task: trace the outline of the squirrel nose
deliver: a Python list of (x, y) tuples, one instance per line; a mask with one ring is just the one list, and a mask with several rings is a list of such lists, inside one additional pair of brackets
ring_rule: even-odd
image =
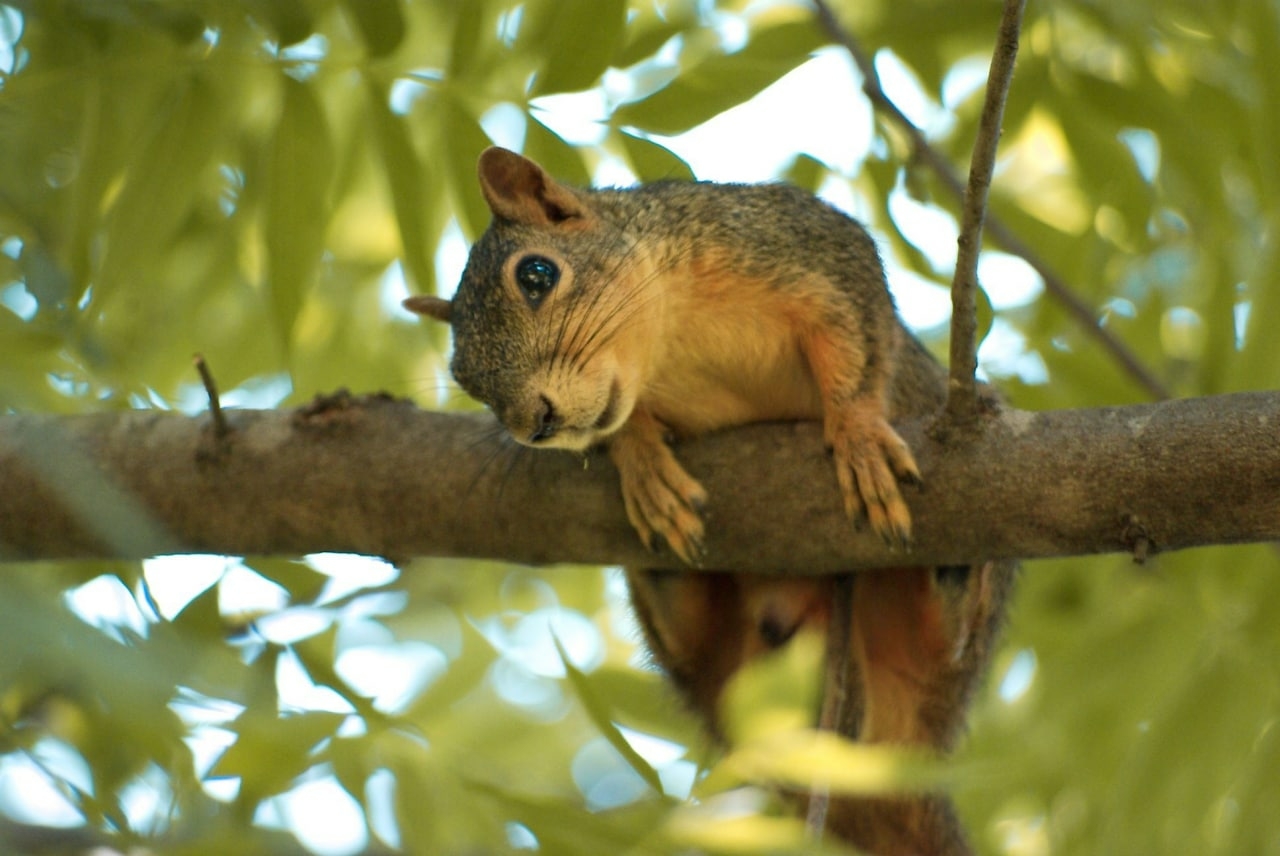
[(530, 436), (530, 443), (536, 443), (551, 439), (557, 432), (562, 422), (562, 418), (549, 398), (544, 395), (539, 395), (539, 405), (534, 415), (534, 429)]

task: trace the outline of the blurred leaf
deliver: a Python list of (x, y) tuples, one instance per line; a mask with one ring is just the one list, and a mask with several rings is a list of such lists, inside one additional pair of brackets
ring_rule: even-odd
[(591, 177), (584, 163), (581, 151), (567, 143), (538, 120), (536, 115), (530, 114), (527, 126), (524, 153), (544, 167), (548, 172), (559, 180), (574, 186), (585, 187), (591, 185)]
[(635, 126), (656, 134), (679, 134), (754, 96), (809, 58), (810, 53), (823, 43), (822, 35), (815, 22), (806, 19), (779, 24), (753, 33), (748, 44), (736, 53), (711, 57), (684, 71), (667, 86), (649, 97), (623, 106), (613, 114), (614, 126)]
[(434, 294), (436, 286), (429, 242), (435, 237), (432, 197), (427, 195), (426, 180), (403, 119), (390, 111), (389, 94), (385, 88), (370, 82), (366, 88), (368, 108), (372, 119), (372, 127), (399, 227), (402, 257), (412, 290)]
[(480, 191), (476, 173), (476, 166), (479, 154), (492, 143), (477, 120), (464, 104), (447, 93), (443, 93), (435, 105), (435, 119), (442, 130), (442, 144), (445, 156), (443, 179), (447, 182), (465, 233), (469, 236), (478, 236), (490, 222), (490, 211)]
[(20, 258), (24, 283), (27, 291), (40, 305), (40, 309), (53, 309), (66, 303), (71, 295), (71, 284), (66, 272), (60, 269), (41, 244), (31, 241), (24, 244)]
[(815, 158), (805, 154), (800, 154), (795, 157), (785, 174), (786, 181), (808, 190), (813, 193), (817, 192), (827, 177), (829, 172), (825, 164)]
[(530, 829), (544, 852), (594, 854), (633, 852), (644, 854), (667, 852), (660, 821), (669, 808), (661, 801), (642, 801), (602, 814), (586, 813), (582, 808), (567, 801), (534, 797), (520, 794), (516, 789), (478, 783), (471, 785), (474, 792), (500, 804), (506, 813)]
[(238, 802), (246, 806), (255, 806), (264, 799), (287, 790), (296, 778), (312, 766), (312, 754), (320, 742), (333, 737), (345, 718), (342, 714), (316, 711), (279, 715), (274, 711), (255, 711), (251, 710), (234, 720), (230, 726), (237, 735), (237, 739), (218, 760), (210, 771), (209, 776), (239, 776), (241, 780)]
[(419, 699), (415, 700), (404, 717), (411, 722), (430, 722), (451, 709), (486, 679), (487, 672), (496, 658), (496, 654), (486, 638), (469, 622), (462, 622), (460, 626), (461, 636), (461, 654), (451, 662), (450, 667), (441, 678), (431, 684)]
[(354, 690), (336, 671), (338, 625), (334, 622), (326, 630), (295, 643), (292, 648), (310, 678), (315, 684), (331, 689), (349, 703), (361, 717), (374, 722), (382, 720), (382, 714), (373, 707), (372, 700)]
[(302, 41), (309, 37), (314, 31), (313, 13), (307, 0), (242, 0), (254, 16), (264, 23), (274, 34), (280, 47), (287, 47)]
[(558, 637), (554, 641), (568, 679), (580, 701), (598, 730), (636, 773), (656, 792), (660, 794), (664, 792), (661, 781), (653, 767), (634, 749), (614, 724), (612, 713), (607, 702), (596, 690), (590, 678), (573, 664)]
[(187, 602), (185, 606), (173, 617), (172, 624), (193, 638), (202, 638), (221, 641), (226, 638), (227, 624), (221, 613), (219, 605), (219, 587), (216, 582)]
[(976, 318), (975, 342), (978, 347), (982, 345), (992, 328), (995, 318), (995, 312), (989, 294), (982, 284), (978, 282), (978, 286), (975, 290)]
[(268, 182), (270, 186), (266, 213), (266, 235), (268, 281), (281, 340), (288, 342), (324, 247), (324, 237), (328, 222), (328, 188), (334, 165), (334, 155), (327, 120), (312, 88), (287, 76), (281, 76), (283, 95), (281, 114), (269, 150)]
[(405, 33), (405, 21), (399, 0), (344, 0), (344, 4), (350, 14), (355, 20), (370, 56), (376, 58), (383, 57), (393, 52), (402, 43)]
[(626, 68), (649, 58), (674, 37), (697, 25), (696, 10), (692, 4), (671, 4), (660, 13), (655, 5), (644, 4), (630, 11), (622, 47), (614, 58), (612, 64), (618, 68)]
[(545, 58), (530, 95), (580, 91), (596, 83), (608, 67), (620, 44), (627, 11), (627, 0), (557, 0), (557, 2), (526, 6), (527, 21), (522, 27), (518, 42), (524, 48), (535, 51)]
[(446, 76), (450, 81), (464, 79), (475, 70), (475, 62), (489, 34), (485, 30), (486, 23), (489, 19), (489, 0), (471, 0), (455, 6), (456, 17), (452, 34)]
[(295, 603), (311, 603), (321, 594), (329, 581), (329, 577), (317, 571), (305, 562), (280, 558), (256, 557), (244, 561), (245, 566), (284, 587), (289, 592), (291, 601)]
[(678, 707), (675, 690), (666, 683), (663, 677), (655, 672), (606, 664), (591, 673), (590, 680), (596, 694), (608, 703), (610, 717), (620, 725), (682, 744), (696, 746), (706, 741), (705, 726), (690, 712)]
[(618, 131), (617, 136), (621, 142), (629, 163), (641, 182), (648, 182), (662, 180), (694, 180), (693, 170), (679, 156), (665, 147), (652, 141), (624, 131)]
[[(124, 288), (138, 266), (149, 265), (169, 247), (187, 215), (222, 130), (222, 105), (209, 85), (194, 75), (180, 78), (173, 86), (168, 101), (154, 119), (150, 135), (137, 149), (108, 214), (106, 229), (106, 253), (93, 298), (102, 300), (105, 290)], [(82, 294), (73, 294), (72, 301), (78, 301)]]

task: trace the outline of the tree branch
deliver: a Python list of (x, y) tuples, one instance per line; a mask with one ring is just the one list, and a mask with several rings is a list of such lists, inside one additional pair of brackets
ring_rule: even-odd
[[(1142, 362), (1125, 343), (1100, 324), (1096, 311), (1085, 301), (1030, 247), (1013, 233), (993, 211), (986, 215), (986, 231), (997, 245), (1027, 262), (1043, 281), (1047, 292), (1053, 296), (1088, 334), (1150, 395), (1157, 400), (1171, 398), (1171, 392)], [(949, 161), (929, 143), (925, 136), (883, 91), (874, 64), (857, 39), (840, 24), (826, 0), (813, 0), (819, 20), (835, 43), (845, 48), (862, 74), (864, 91), (876, 110), (885, 115), (908, 136), (914, 152), (938, 177), (944, 188), (957, 200), (963, 200), (964, 186)]]
[(1024, 0), (1006, 0), (997, 42), (992, 57), (983, 108), (972, 155), (968, 182), (962, 201), (962, 222), (958, 240), (958, 252), (951, 291), (953, 303), (951, 325), (949, 365), (950, 378), (947, 403), (948, 416), (966, 423), (973, 421), (978, 414), (978, 398), (975, 374), (977, 367), (977, 345), (976, 293), (978, 288), (977, 268), (982, 244), (982, 230), (1001, 131), (1005, 106), (1016, 59)]
[[(139, 558), (165, 553), (290, 554), (340, 550), (400, 559), (420, 555), (500, 558), (525, 563), (573, 562), (675, 567), (673, 557), (646, 553), (625, 519), (615, 471), (604, 454), (575, 455), (514, 447), (487, 414), (433, 414), (385, 397), (354, 398), (342, 394), (297, 411), (225, 411), (232, 431), (217, 456), (205, 454), (208, 418), (139, 411), (67, 417), (28, 415), (0, 416), (0, 559)], [(916, 541), (910, 555), (893, 551), (846, 520), (817, 423), (753, 425), (682, 444), (676, 454), (709, 490), (707, 567), (811, 574), (904, 563), (952, 564), (983, 558), (1025, 558), (1184, 547), (1280, 539), (1280, 393), (1246, 393), (1127, 407), (1033, 413), (1012, 410), (983, 421), (975, 439), (944, 447), (926, 435), (926, 419), (900, 426), (924, 472), (925, 488), (909, 495)]]

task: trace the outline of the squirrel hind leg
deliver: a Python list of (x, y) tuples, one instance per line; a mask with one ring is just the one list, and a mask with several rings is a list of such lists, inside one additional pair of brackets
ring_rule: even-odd
[(941, 750), (949, 749), (962, 728), (969, 701), (988, 659), (1005, 588), (1006, 564), (990, 562), (961, 568), (956, 566), (882, 569), (858, 572), (854, 590), (853, 650), (863, 681), (867, 710), (861, 737), (864, 741), (922, 745)]

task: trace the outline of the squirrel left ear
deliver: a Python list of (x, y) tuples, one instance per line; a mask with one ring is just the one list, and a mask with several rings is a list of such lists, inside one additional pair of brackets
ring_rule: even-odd
[(405, 308), (415, 313), (433, 318), (444, 323), (451, 323), (451, 302), (432, 295), (414, 295), (405, 299), (402, 304)]
[(535, 162), (516, 153), (499, 147), (490, 147), (481, 154), (478, 164), (478, 174), (482, 192), (493, 214), (499, 218), (535, 226), (584, 226), (591, 222), (590, 211), (573, 191), (557, 182)]

